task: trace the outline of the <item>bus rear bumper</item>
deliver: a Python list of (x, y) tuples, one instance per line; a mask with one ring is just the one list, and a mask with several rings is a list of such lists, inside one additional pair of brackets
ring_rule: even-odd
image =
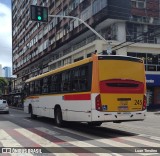
[(131, 121), (135, 121), (144, 120), (146, 117), (146, 110), (142, 111), (132, 112), (101, 112), (94, 110), (92, 112), (92, 121), (96, 121), (109, 122), (113, 121), (114, 122), (120, 122)]

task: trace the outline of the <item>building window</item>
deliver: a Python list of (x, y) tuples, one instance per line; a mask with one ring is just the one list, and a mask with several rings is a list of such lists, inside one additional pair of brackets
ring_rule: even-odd
[(105, 7), (107, 6), (107, 0), (94, 0), (92, 6), (92, 13), (93, 15), (100, 11), (101, 10)]
[(91, 17), (91, 6), (89, 6), (89, 7), (85, 9), (85, 10), (81, 12), (81, 18), (84, 22), (85, 21)]
[(141, 9), (146, 8), (146, 0), (133, 0), (131, 1), (132, 7), (140, 8)]
[(83, 56), (75, 59), (74, 58), (74, 62), (76, 62), (82, 60), (84, 57)]
[(146, 71), (160, 71), (160, 54), (145, 53), (128, 52), (127, 54), (128, 56), (137, 57), (143, 59), (145, 64)]
[(146, 53), (137, 53), (137, 56), (136, 57), (143, 59), (143, 60), (146, 65)]
[(69, 57), (63, 60), (63, 65), (66, 65), (71, 63), (71, 57)]

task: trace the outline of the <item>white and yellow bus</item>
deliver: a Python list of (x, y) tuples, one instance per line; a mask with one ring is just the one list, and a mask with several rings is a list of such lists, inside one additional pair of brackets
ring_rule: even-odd
[(55, 118), (56, 126), (62, 126), (65, 121), (86, 122), (90, 125), (94, 126), (98, 126), (105, 122), (113, 122), (118, 123), (128, 121), (137, 121), (145, 119), (146, 107), (146, 92), (145, 69), (143, 61), (142, 59), (132, 57), (115, 55), (93, 55), (92, 57), (88, 58), (82, 60), (48, 72), (38, 76), (28, 79), (25, 83), (25, 93), (26, 97), (24, 103), (24, 111), (31, 114), (31, 118), (34, 118), (38, 116), (43, 116), (51, 118)]

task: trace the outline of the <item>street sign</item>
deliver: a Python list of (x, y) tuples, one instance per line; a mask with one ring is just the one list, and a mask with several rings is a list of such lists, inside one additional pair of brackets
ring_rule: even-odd
[(32, 21), (43, 22), (48, 22), (48, 7), (33, 5), (31, 5), (30, 8), (30, 18)]

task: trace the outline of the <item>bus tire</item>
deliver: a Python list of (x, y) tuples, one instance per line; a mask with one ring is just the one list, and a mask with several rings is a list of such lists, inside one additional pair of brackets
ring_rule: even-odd
[(101, 126), (102, 122), (88, 122), (88, 126), (93, 127), (97, 126)]
[(37, 115), (33, 114), (33, 110), (31, 105), (30, 110), (30, 115), (31, 119), (36, 119), (37, 117)]
[(63, 127), (64, 122), (63, 121), (61, 108), (60, 107), (56, 107), (58, 108), (55, 108), (55, 122), (58, 127)]

